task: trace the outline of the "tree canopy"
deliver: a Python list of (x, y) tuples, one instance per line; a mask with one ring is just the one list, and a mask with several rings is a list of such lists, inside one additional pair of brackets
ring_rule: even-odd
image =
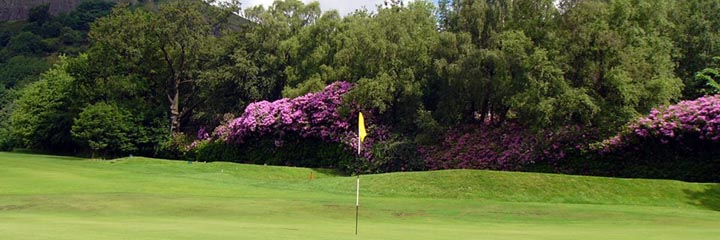
[[(574, 126), (597, 130), (600, 138), (615, 135), (627, 123), (661, 105), (717, 93), (719, 44), (720, 6), (717, 1), (623, 0), (457, 0), (399, 2), (342, 16), (336, 11), (321, 11), (320, 4), (291, 0), (275, 1), (272, 5), (240, 9), (238, 2), (180, 0), (160, 2), (151, 6), (119, 4), (109, 11), (113, 5), (94, 0), (80, 6), (85, 10), (53, 18), (42, 7), (33, 10), (25, 28), (0, 32), (2, 88), (2, 116), (0, 146), (59, 149), (66, 148), (84, 152), (101, 152), (114, 155), (136, 152), (154, 156), (181, 150), (200, 129), (212, 129), (240, 116), (252, 102), (293, 98), (317, 91), (339, 80), (355, 85), (346, 95), (340, 113), (362, 110), (372, 117), (374, 123), (388, 127), (396, 140), (406, 149), (416, 141), (431, 143), (442, 138), (442, 130), (477, 124), (489, 129), (513, 126), (538, 134)], [(49, 53), (52, 49), (67, 48), (74, 45), (79, 56), (58, 57)], [(32, 77), (50, 67), (26, 58), (60, 59), (40, 77)], [(87, 49), (78, 47), (78, 42), (89, 42)], [(237, 14), (248, 21), (238, 21)]]

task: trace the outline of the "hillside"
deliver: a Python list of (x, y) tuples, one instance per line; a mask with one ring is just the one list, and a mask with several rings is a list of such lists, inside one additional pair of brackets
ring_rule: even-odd
[[(514, 202), (620, 205), (659, 206), (690, 208), (710, 208), (720, 210), (720, 184), (691, 183), (667, 180), (631, 179), (577, 176), (552, 174), (472, 170), (446, 170), (440, 171), (397, 173), (370, 175), (362, 175), (363, 195), (380, 197), (468, 199)], [(110, 171), (120, 174), (141, 175), (160, 177), (183, 178), (212, 182), (219, 177), (225, 183), (242, 183), (262, 186), (275, 189), (307, 189), (334, 194), (353, 195), (354, 177), (345, 177), (328, 170), (317, 170), (302, 168), (252, 165), (221, 162), (188, 164), (183, 161), (172, 161), (137, 157), (105, 161), (5, 153), (0, 153), (0, 166), (16, 165), (31, 170), (34, 165), (46, 168), (61, 168), (69, 170), (62, 175), (78, 177), (95, 170), (103, 172)], [(26, 157), (37, 158), (34, 162), (25, 162), (18, 160)], [(314, 172), (315, 181), (308, 182), (309, 172)], [(92, 192), (101, 193), (103, 189), (93, 189)], [(0, 186), (0, 191), (11, 191)], [(59, 185), (55, 190), (62, 190)], [(130, 188), (121, 191), (132, 191)], [(71, 173), (78, 171), (79, 175)]]
[[(66, 13), (73, 10), (85, 0), (0, 0), (0, 21), (17, 20), (23, 20), (27, 19), (29, 11), (34, 7), (35, 7), (47, 4), (49, 7), (49, 12), (55, 16), (61, 13)], [(105, 0), (108, 1), (117, 2), (121, 0)]]

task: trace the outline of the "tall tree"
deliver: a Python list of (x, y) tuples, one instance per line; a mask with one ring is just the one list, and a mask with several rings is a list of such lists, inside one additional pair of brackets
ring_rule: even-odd
[[(112, 71), (103, 73), (107, 76), (118, 75), (133, 76), (148, 81), (156, 97), (165, 98), (170, 120), (170, 129), (174, 136), (182, 131), (182, 122), (186, 120), (192, 110), (205, 100), (195, 97), (202, 87), (201, 74), (209, 66), (206, 58), (204, 48), (211, 47), (216, 27), (226, 19), (217, 19), (218, 13), (204, 14), (209, 10), (215, 9), (205, 2), (189, 0), (168, 2), (160, 6), (156, 13), (140, 9), (132, 10), (126, 7), (116, 8), (109, 17), (101, 19), (94, 24), (90, 37), (94, 43), (93, 56), (97, 57), (98, 68), (107, 68)], [(224, 12), (233, 12), (237, 9), (231, 8)], [(227, 13), (218, 16), (228, 17)]]
[(713, 0), (694, 0), (692, 1), (677, 1), (671, 9), (671, 21), (675, 25), (672, 37), (674, 44), (678, 51), (674, 56), (674, 60), (677, 64), (676, 73), (678, 77), (682, 78), (686, 86), (683, 92), (684, 98), (689, 99), (694, 99), (704, 94), (705, 82), (695, 78), (696, 74), (713, 64), (712, 58), (716, 56), (720, 56), (720, 2)]

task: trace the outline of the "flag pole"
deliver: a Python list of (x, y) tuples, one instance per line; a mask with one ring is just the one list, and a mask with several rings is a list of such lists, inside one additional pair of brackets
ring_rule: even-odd
[[(359, 180), (360, 172), (360, 163), (358, 162), (357, 172), (356, 179), (356, 214), (355, 235), (359, 234), (358, 233), (358, 229), (359, 211), (359, 190), (360, 178)], [(362, 140), (361, 142), (360, 130), (358, 133), (358, 157), (360, 157), (361, 152), (361, 148)]]

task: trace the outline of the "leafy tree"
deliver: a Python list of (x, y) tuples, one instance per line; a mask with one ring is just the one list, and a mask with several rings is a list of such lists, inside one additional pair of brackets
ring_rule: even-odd
[(28, 21), (36, 24), (40, 26), (47, 22), (52, 18), (49, 12), (49, 4), (43, 4), (45, 5), (41, 5), (31, 8), (29, 11), (28, 17)]
[(695, 81), (695, 75), (704, 69), (708, 68), (713, 61), (712, 58), (720, 55), (720, 3), (713, 0), (697, 0), (693, 1), (676, 1), (670, 10), (670, 20), (674, 25), (671, 37), (677, 52), (674, 54), (673, 59), (677, 66), (675, 71), (677, 76), (684, 80), (685, 86), (682, 96), (686, 99), (694, 99), (704, 94), (704, 82), (699, 82)]
[(106, 16), (110, 14), (115, 3), (107, 1), (99, 0), (88, 0), (81, 3), (72, 11), (66, 16), (68, 17), (64, 19), (65, 25), (77, 30), (85, 31), (86, 32), (90, 30), (90, 25), (98, 18)]
[(5, 51), (13, 56), (18, 55), (37, 55), (43, 53), (47, 50), (47, 46), (43, 42), (41, 37), (32, 33), (28, 32), (21, 32), (10, 39), (8, 44), (4, 50)]
[(630, 1), (613, 1), (608, 3), (599, 1), (583, 1), (566, 11), (560, 19), (558, 35), (557, 53), (562, 53), (558, 58), (562, 63), (562, 69), (570, 85), (587, 91), (591, 101), (599, 107), (599, 111), (592, 118), (592, 124), (602, 129), (604, 134), (612, 133), (629, 120), (643, 113), (647, 113), (652, 108), (679, 98), (683, 83), (674, 74), (674, 65), (671, 56), (673, 50), (672, 44), (665, 30), (671, 27), (668, 18), (668, 3), (663, 1), (644, 2)]
[(13, 96), (13, 90), (7, 90), (4, 86), (0, 85), (0, 151), (7, 151), (12, 149), (13, 145), (13, 140), (10, 134), (9, 121), (9, 115), (13, 108), (12, 102)]
[(0, 47), (4, 47), (3, 48), (9, 43), (10, 39), (13, 35), (12, 32), (5, 30), (0, 30)]
[(701, 86), (695, 86), (697, 91), (704, 94), (716, 94), (720, 93), (720, 57), (714, 57), (712, 65), (709, 67), (700, 71), (695, 75), (693, 83)]
[[(344, 19), (345, 30), (336, 36), (334, 42), (338, 42), (341, 46), (334, 55), (332, 67), (334, 76), (359, 84), (348, 96), (350, 101), (358, 103), (363, 107), (377, 109), (380, 114), (380, 122), (393, 125), (401, 132), (413, 132), (415, 115), (423, 106), (423, 92), (432, 71), (432, 59), (431, 52), (438, 38), (433, 5), (427, 2), (412, 2), (407, 7), (379, 8), (377, 15), (372, 16), (365, 12), (358, 12)], [(331, 72), (323, 68), (319, 69), (324, 72)]]
[(71, 84), (75, 79), (66, 72), (70, 60), (62, 56), (59, 61), (49, 70), (41, 75), (41, 79), (20, 90), (18, 97), (14, 102), (15, 108), (11, 113), (9, 119), (9, 133), (18, 146), (55, 151), (71, 151), (73, 145), (69, 134), (73, 115), (71, 107), (72, 97), (70, 96)]
[(89, 36), (95, 42), (90, 58), (117, 67), (105, 70), (101, 69), (100, 75), (104, 77), (129, 75), (130, 79), (143, 79), (152, 90), (152, 94), (157, 100), (165, 99), (169, 114), (171, 132), (175, 135), (181, 131), (181, 122), (186, 121), (192, 110), (204, 101), (195, 97), (197, 92), (204, 87), (200, 76), (208, 64), (202, 59), (204, 48), (211, 43), (213, 29), (221, 19), (215, 19), (202, 14), (205, 2), (189, 1), (171, 2), (160, 6), (156, 14), (140, 9), (117, 8), (111, 15), (96, 22)]
[(135, 124), (132, 120), (130, 113), (124, 109), (120, 108), (117, 105), (100, 102), (95, 104), (88, 106), (79, 113), (78, 117), (74, 119), (71, 131), (73, 139), (77, 141), (83, 146), (89, 147), (92, 151), (94, 157), (97, 152), (102, 152), (104, 157), (107, 153), (116, 154), (130, 152), (137, 150), (137, 146), (134, 145), (135, 141), (132, 137), (134, 136), (133, 132)]
[(31, 82), (35, 81), (34, 77), (36, 77), (47, 70), (51, 67), (44, 59), (36, 57), (17, 56), (10, 59), (5, 63), (0, 66), (0, 86), (11, 88), (24, 85)]
[(244, 72), (246, 80), (259, 86), (256, 90), (260, 96), (265, 96), (271, 99), (275, 99), (280, 97), (285, 86), (290, 83), (288, 75), (293, 78), (292, 86), (294, 87), (298, 82), (293, 69), (288, 67), (293, 63), (300, 61), (299, 56), (288, 54), (297, 48), (306, 44), (313, 44), (309, 42), (287, 41), (305, 28), (316, 23), (321, 13), (318, 2), (307, 4), (297, 0), (286, 0), (284, 1), (276, 1), (266, 9), (262, 5), (246, 9), (243, 16), (255, 24), (251, 25), (249, 30), (242, 36), (246, 44), (236, 52), (236, 56), (246, 59), (251, 63)]

